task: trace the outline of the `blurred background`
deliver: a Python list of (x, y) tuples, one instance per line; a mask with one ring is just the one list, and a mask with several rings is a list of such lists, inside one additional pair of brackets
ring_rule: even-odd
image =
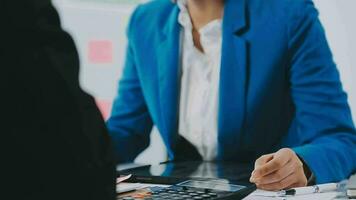
[[(52, 0), (60, 15), (64, 29), (71, 33), (75, 41), (80, 55), (81, 63), (81, 70), (80, 81), (83, 88), (95, 97), (100, 108), (105, 118), (109, 117), (112, 102), (116, 95), (118, 86), (118, 81), (121, 77), (123, 65), (125, 59), (126, 39), (126, 26), (133, 11), (138, 4), (146, 2), (148, 0)], [(356, 0), (313, 0), (320, 12), (320, 18), (325, 28), (329, 42), (334, 54), (334, 59), (339, 68), (344, 88), (348, 93), (354, 119), (356, 119), (356, 37), (356, 13), (354, 10), (356, 7)], [(151, 138), (151, 146), (137, 158), (135, 162), (144, 163), (157, 163), (166, 160), (167, 156), (164, 145), (156, 129), (154, 129)]]

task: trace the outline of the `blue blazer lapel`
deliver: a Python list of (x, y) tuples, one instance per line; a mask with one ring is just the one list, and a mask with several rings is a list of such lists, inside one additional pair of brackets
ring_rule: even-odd
[(168, 147), (168, 151), (171, 158), (173, 157), (172, 148), (175, 144), (177, 135), (178, 123), (178, 112), (179, 102), (178, 102), (180, 82), (179, 54), (180, 34), (180, 27), (178, 23), (178, 18), (179, 10), (176, 6), (173, 11), (162, 30), (161, 43), (157, 49), (158, 65), (159, 91), (160, 97), (159, 96), (162, 119), (163, 124), (162, 124), (161, 128), (163, 128), (162, 132), (163, 139)]
[(222, 57), (220, 81), (219, 116), (219, 159), (225, 159), (236, 158), (236, 153), (238, 148), (239, 138), (242, 134), (242, 129), (244, 121), (245, 113), (247, 78), (247, 43), (238, 33), (246, 28), (246, 4), (245, 0), (227, 0), (225, 7), (225, 13), (223, 27), (223, 36)]

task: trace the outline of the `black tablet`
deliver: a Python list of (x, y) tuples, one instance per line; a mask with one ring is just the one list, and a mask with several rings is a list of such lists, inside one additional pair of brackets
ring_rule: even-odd
[(245, 164), (229, 162), (167, 162), (156, 165), (150, 165), (128, 169), (120, 171), (119, 172), (120, 175), (127, 175), (132, 174), (132, 178), (127, 181), (132, 182), (148, 183), (159, 184), (167, 184), (172, 185), (180, 183), (185, 181), (192, 180), (215, 180), (224, 181), (232, 184), (236, 184), (249, 185), (249, 178), (253, 169), (253, 164)]
[(242, 199), (254, 191), (256, 186), (248, 182), (253, 166), (248, 164), (231, 163), (225, 162), (168, 162), (157, 165), (151, 165), (133, 168), (125, 170), (119, 171), (120, 175), (132, 175), (132, 178), (127, 181), (131, 182), (135, 182), (157, 184), (163, 184), (172, 185), (169, 187), (160, 187), (148, 188), (151, 190), (148, 199), (200, 199), (223, 200), (238, 200)]

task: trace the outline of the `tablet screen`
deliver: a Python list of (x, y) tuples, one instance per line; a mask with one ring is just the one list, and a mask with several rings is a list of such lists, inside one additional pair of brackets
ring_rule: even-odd
[(244, 188), (246, 188), (245, 186), (230, 184), (228, 182), (216, 181), (204, 181), (188, 180), (190, 181), (183, 182), (179, 184), (178, 185), (178, 186), (187, 187), (200, 188), (214, 190), (232, 192), (236, 192)]
[(121, 171), (119, 171), (119, 174), (124, 175), (132, 174), (138, 181), (143, 182), (149, 182), (165, 184), (167, 182), (170, 184), (174, 184), (185, 181), (195, 179), (193, 180), (205, 179), (203, 180), (212, 179), (226, 180), (232, 183), (248, 183), (248, 180), (253, 169), (252, 165), (245, 164), (222, 162), (224, 163), (210, 162), (170, 162), (161, 164), (135, 168)]

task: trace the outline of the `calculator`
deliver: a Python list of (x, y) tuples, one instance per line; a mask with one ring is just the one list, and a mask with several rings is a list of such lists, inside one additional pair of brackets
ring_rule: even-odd
[(242, 199), (254, 191), (257, 188), (254, 186), (246, 186), (230, 184), (222, 181), (205, 181), (190, 180), (168, 187), (151, 187), (149, 193), (143, 196), (133, 196), (119, 197), (118, 200), (136, 200), (140, 199), (149, 200), (231, 200), (237, 200)]

